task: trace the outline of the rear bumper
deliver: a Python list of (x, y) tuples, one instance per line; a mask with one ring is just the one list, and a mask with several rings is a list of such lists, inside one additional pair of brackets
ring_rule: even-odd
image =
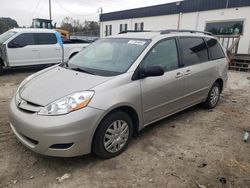
[[(34, 151), (38, 153), (51, 156), (70, 157), (87, 154), (91, 152), (91, 146), (92, 140), (95, 130), (99, 123), (99, 120), (102, 116), (103, 112), (104, 111), (88, 107), (84, 109), (73, 112), (66, 115), (58, 116), (41, 116), (36, 113), (28, 113), (23, 111), (16, 107), (14, 100), (12, 100), (10, 105), (9, 116), (10, 121), (10, 125), (13, 131), (16, 136), (25, 146)], [(60, 148), (51, 146), (56, 146), (60, 145)]]

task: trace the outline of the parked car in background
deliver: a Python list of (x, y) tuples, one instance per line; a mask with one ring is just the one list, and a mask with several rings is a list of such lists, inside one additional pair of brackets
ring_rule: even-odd
[(197, 104), (202, 103), (208, 108), (213, 108), (217, 105), (221, 93), (227, 82), (227, 74), (228, 62), (224, 51), (216, 38), (208, 34), (192, 31), (168, 30), (160, 32), (130, 32), (98, 40), (90, 46), (76, 55), (66, 64), (57, 65), (43, 70), (25, 79), (20, 85), (16, 94), (13, 98), (10, 105), (9, 116), (10, 125), (17, 138), (26, 146), (36, 152), (46, 155), (68, 157), (86, 154), (92, 152), (102, 158), (110, 158), (118, 155), (126, 149), (133, 134), (152, 123)]
[(68, 40), (64, 45), (60, 44), (62, 40), (56, 31), (47, 29), (34, 29), (28, 28), (26, 29), (12, 29), (0, 35), (0, 68), (26, 66), (32, 65), (51, 64), (61, 63), (62, 61), (66, 62), (72, 57), (84, 48), (88, 46), (90, 42), (84, 41), (72, 41)]

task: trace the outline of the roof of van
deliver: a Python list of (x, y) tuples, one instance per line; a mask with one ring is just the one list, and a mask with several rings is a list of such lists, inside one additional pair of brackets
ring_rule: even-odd
[(40, 32), (45, 33), (55, 33), (56, 31), (52, 29), (37, 28), (15, 28), (10, 30), (12, 31), (24, 33), (31, 33), (29, 32), (36, 33), (42, 33)]
[(130, 31), (132, 32), (127, 32), (116, 35), (110, 36), (106, 38), (124, 38), (141, 39), (152, 39), (159, 36), (165, 36), (169, 37), (178, 36), (188, 36), (205, 37), (214, 37), (211, 35), (209, 35), (205, 33), (193, 32), (194, 33), (186, 32), (175, 32), (175, 31), (167, 33), (162, 33), (162, 31), (150, 31), (140, 32), (136, 32)]

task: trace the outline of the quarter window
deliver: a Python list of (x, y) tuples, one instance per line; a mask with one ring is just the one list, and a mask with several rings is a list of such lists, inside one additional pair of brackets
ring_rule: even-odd
[(31, 33), (23, 33), (25, 34), (21, 34), (16, 37), (16, 38), (11, 41), (11, 43), (14, 43), (21, 46), (34, 45), (35, 43), (34, 39), (34, 35)]
[(151, 49), (150, 53), (148, 55), (144, 60), (144, 67), (148, 67), (156, 65), (158, 65), (162, 66), (165, 71), (168, 71), (173, 70), (178, 68), (178, 56), (176, 44), (176, 40), (174, 39), (170, 39), (162, 42), (161, 42)]
[(212, 60), (221, 59), (219, 58), (224, 58), (225, 56), (225, 55), (221, 46), (217, 40), (212, 38), (206, 38), (206, 40), (209, 50), (210, 57)]
[(185, 66), (188, 66), (204, 62), (208, 61), (208, 52), (207, 47), (205, 41), (201, 38), (190, 37), (186, 38), (186, 37), (184, 38), (180, 38), (179, 40), (181, 52), (182, 59)]

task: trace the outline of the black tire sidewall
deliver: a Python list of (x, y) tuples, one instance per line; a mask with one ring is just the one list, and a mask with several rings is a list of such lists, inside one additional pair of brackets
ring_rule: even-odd
[(4, 74), (3, 73), (3, 67), (0, 63), (0, 75)]
[[(205, 103), (205, 107), (211, 109), (216, 107), (220, 99), (221, 88), (219, 84), (220, 83), (215, 82), (209, 92), (207, 99)], [(216, 104), (213, 105), (210, 100), (211, 93), (214, 88), (214, 87), (218, 87), (219, 91), (219, 97), (216, 103)]]
[[(96, 154), (99, 157), (104, 159), (108, 159), (117, 156), (125, 150), (127, 150), (126, 149), (131, 138), (133, 133), (133, 125), (132, 120), (128, 114), (124, 112), (120, 111), (118, 111), (110, 114), (106, 117), (103, 120), (99, 125), (95, 133), (93, 140), (92, 148), (92, 152)], [(117, 120), (123, 120), (128, 124), (129, 128), (129, 136), (127, 142), (120, 151), (113, 153), (108, 152), (105, 148), (104, 146), (104, 142), (103, 142), (106, 131), (110, 125), (111, 124)]]

